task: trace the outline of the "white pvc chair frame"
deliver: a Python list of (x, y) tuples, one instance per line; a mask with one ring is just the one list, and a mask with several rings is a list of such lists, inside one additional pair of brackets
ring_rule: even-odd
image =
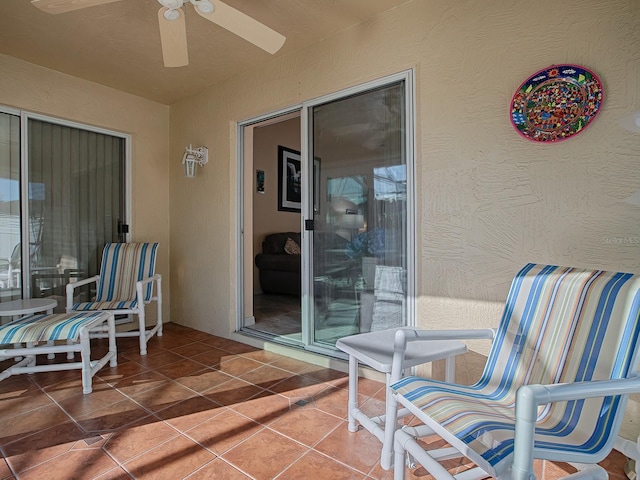
[[(115, 337), (139, 337), (140, 355), (147, 355), (147, 343), (153, 335), (162, 336), (162, 278), (160, 274), (156, 274), (152, 276), (136, 282), (136, 294), (137, 304), (135, 308), (129, 309), (124, 309), (104, 310), (117, 315), (137, 315), (138, 319), (138, 326), (137, 330), (128, 332), (117, 332)], [(100, 274), (92, 277), (72, 283), (67, 284), (66, 289), (67, 302), (66, 305), (66, 312), (73, 312), (74, 296), (74, 290), (79, 287), (93, 283), (97, 283), (100, 278)], [(145, 305), (153, 301), (155, 301), (157, 310), (155, 326), (147, 331), (146, 327)], [(145, 301), (144, 290), (149, 283), (151, 283), (156, 286), (148, 301)], [(92, 333), (92, 338), (106, 338), (109, 333)]]
[[(115, 323), (113, 313), (104, 311), (102, 315), (96, 317), (91, 323), (81, 326), (79, 330), (79, 338), (76, 343), (68, 339), (66, 344), (55, 345), (52, 341), (39, 345), (35, 342), (29, 342), (22, 346), (18, 344), (10, 348), (0, 348), (0, 361), (9, 358), (15, 358), (17, 362), (0, 373), (0, 381), (17, 374), (59, 371), (81, 369), (83, 394), (88, 394), (92, 392), (92, 378), (108, 361), (111, 367), (117, 367), (117, 350), (115, 338)], [(108, 352), (102, 357), (96, 360), (91, 361), (90, 335), (97, 328), (107, 330), (106, 336), (109, 340)], [(74, 352), (79, 352), (81, 356), (81, 362), (68, 362), (37, 365), (36, 360), (36, 355), (43, 354), (48, 354), (50, 359), (57, 353), (67, 353), (67, 359), (74, 359)]]
[[(536, 479), (533, 467), (533, 458), (545, 458), (537, 454), (534, 445), (534, 432), (538, 406), (554, 402), (618, 395), (623, 395), (622, 411), (629, 394), (640, 393), (640, 377), (634, 378), (548, 385), (526, 385), (519, 388), (516, 396), (514, 452), (512, 467), (505, 479), (524, 480)], [(467, 480), (485, 478), (490, 476), (478, 467), (472, 469), (454, 477), (438, 462), (443, 460), (462, 457), (465, 453), (453, 448), (445, 448), (434, 451), (427, 452), (416, 442), (416, 438), (434, 433), (430, 428), (425, 426), (394, 429), (396, 422), (395, 418), (399, 402), (419, 417), (420, 412), (409, 401), (405, 401), (402, 397), (391, 390), (387, 396), (386, 414), (387, 418), (387, 432), (394, 432), (394, 459), (393, 464), (383, 455), (382, 467), (386, 469), (394, 467), (394, 480), (403, 480), (405, 476), (405, 467), (408, 452), (437, 479), (450, 479)], [(396, 332), (394, 347), (394, 356), (391, 375), (391, 384), (401, 379), (403, 359), (408, 342), (419, 340), (437, 340), (493, 338), (494, 329), (480, 330), (411, 331), (403, 330)], [(600, 466), (593, 464), (565, 478), (587, 478), (603, 480), (608, 478), (607, 472)], [(623, 453), (636, 460), (636, 474), (640, 473), (640, 437), (637, 448), (632, 448), (633, 442), (617, 438), (614, 447), (625, 449)], [(584, 462), (584, 458), (566, 454), (566, 461)], [(619, 415), (614, 431), (617, 432), (623, 417)]]

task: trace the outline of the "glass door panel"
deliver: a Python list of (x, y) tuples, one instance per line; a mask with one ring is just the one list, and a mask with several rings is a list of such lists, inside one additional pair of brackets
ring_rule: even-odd
[(311, 138), (309, 147), (314, 166), (307, 170), (313, 172), (313, 201), (314, 229), (312, 233), (311, 288), (313, 295), (313, 343), (332, 347), (337, 339), (348, 335), (406, 324), (407, 266), (407, 181), (405, 80), (318, 105), (310, 108)]
[(20, 116), (0, 112), (0, 303), (22, 298), (21, 265), (21, 246), (20, 237), (21, 233), (20, 200)]
[[(121, 224), (125, 223), (125, 138), (110, 135), (33, 119), (28, 120), (28, 182), (29, 186), (28, 209), (28, 225), (30, 292), (31, 298), (52, 297), (58, 299), (58, 310), (64, 311), (65, 301), (65, 285), (79, 278), (86, 278), (97, 274), (104, 244), (108, 242), (124, 241), (121, 231)], [(85, 301), (91, 296), (91, 292), (78, 290), (76, 301)]]

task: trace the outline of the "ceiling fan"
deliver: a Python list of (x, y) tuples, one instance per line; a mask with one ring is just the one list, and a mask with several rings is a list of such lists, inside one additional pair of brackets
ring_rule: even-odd
[[(188, 65), (188, 57), (185, 18), (182, 8), (184, 3), (191, 4), (200, 16), (224, 28), (273, 55), (282, 47), (286, 39), (283, 35), (234, 8), (218, 0), (157, 0), (162, 6), (158, 12), (158, 16), (164, 63), (165, 67), (176, 67)], [(57, 14), (99, 5), (116, 2), (122, 0), (32, 0), (32, 4), (47, 13)]]

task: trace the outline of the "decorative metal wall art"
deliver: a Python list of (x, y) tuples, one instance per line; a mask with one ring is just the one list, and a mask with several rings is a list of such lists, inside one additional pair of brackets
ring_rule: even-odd
[(603, 88), (599, 79), (593, 72), (583, 67), (569, 64), (567, 65), (553, 65), (537, 72), (526, 80), (517, 90), (511, 102), (511, 122), (520, 135), (532, 141), (548, 143), (562, 141), (583, 131), (593, 120), (600, 110), (603, 100)]

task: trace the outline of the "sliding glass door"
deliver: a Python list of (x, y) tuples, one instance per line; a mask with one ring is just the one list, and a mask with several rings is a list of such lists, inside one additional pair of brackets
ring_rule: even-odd
[[(54, 122), (47, 119), (24, 115), (27, 132), (21, 132), (26, 151), (22, 161), (3, 152), (0, 158), (4, 181), (11, 185), (9, 201), (3, 201), (1, 220), (10, 226), (2, 228), (0, 243), (4, 257), (11, 250), (7, 271), (0, 278), (3, 301), (18, 298), (54, 297), (58, 302), (58, 310), (63, 312), (65, 304), (65, 285), (80, 277), (84, 278), (98, 273), (102, 249), (106, 242), (124, 241), (126, 232), (125, 185), (126, 137), (71, 124)], [(83, 292), (84, 297), (89, 296), (92, 292)]]
[(408, 78), (403, 75), (400, 79), (345, 93), (309, 106), (307, 116), (309, 133), (307, 167), (310, 176), (308, 219), (313, 219), (313, 225), (308, 223), (311, 247), (309, 262), (309, 299), (307, 314), (311, 343), (320, 347), (332, 346), (343, 336), (406, 325), (408, 317), (408, 264), (411, 248), (408, 200), (409, 143), (407, 133), (408, 103), (407, 98)]
[[(239, 218), (239, 249), (244, 253), (239, 262), (239, 292), (238, 329), (249, 334), (335, 356), (335, 341), (344, 336), (412, 323), (414, 282), (413, 129), (413, 72), (408, 71), (306, 102), (289, 110), (239, 123), (238, 133), (239, 151), (242, 161), (239, 167), (238, 201), (242, 208)], [(276, 167), (282, 163), (276, 152), (283, 151), (282, 145), (300, 157), (299, 163), (289, 162), (292, 180), (301, 179), (296, 211), (282, 215), (279, 198), (286, 181)], [(261, 275), (265, 246), (270, 248), (276, 272), (284, 271), (283, 264), (298, 266), (286, 270), (288, 279), (299, 277), (300, 288), (279, 297), (270, 293), (282, 280)], [(287, 251), (286, 241), (290, 237), (301, 241), (300, 250)], [(279, 243), (277, 255), (271, 244), (274, 233)], [(260, 281), (260, 294), (255, 296), (258, 277)], [(296, 120), (296, 128), (288, 126), (292, 119)], [(254, 305), (251, 300), (257, 298), (261, 303)], [(255, 142), (259, 133), (262, 142)]]

